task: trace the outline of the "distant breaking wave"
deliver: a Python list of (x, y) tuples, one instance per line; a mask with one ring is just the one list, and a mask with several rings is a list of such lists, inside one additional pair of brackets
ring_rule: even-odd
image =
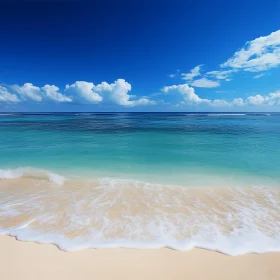
[(232, 114), (228, 113), (212, 113), (214, 114), (209, 114), (206, 116), (245, 116), (249, 114), (241, 113), (236, 113)]
[(103, 115), (101, 116), (108, 115), (135, 115), (139, 114), (150, 115), (159, 115), (163, 114), (169, 116), (167, 115), (172, 115), (199, 116), (206, 116), (204, 117), (211, 116), (279, 116), (280, 114), (280, 113), (260, 112), (231, 112), (233, 113), (227, 112), (189, 112), (164, 112), (166, 113), (158, 112), (146, 112), (142, 113), (134, 112), (128, 112), (124, 113), (120, 112), (119, 113), (99, 112), (71, 112), (55, 113), (50, 112), (46, 113), (0, 113), (0, 116), (27, 116), (77, 116), (75, 117), (82, 116), (88, 116)]
[(30, 167), (18, 167), (20, 168), (10, 169), (0, 169), (0, 178), (5, 179), (27, 178), (42, 179), (47, 180), (52, 183), (59, 185), (63, 185), (65, 181), (64, 177), (58, 174), (51, 172), (47, 170)]

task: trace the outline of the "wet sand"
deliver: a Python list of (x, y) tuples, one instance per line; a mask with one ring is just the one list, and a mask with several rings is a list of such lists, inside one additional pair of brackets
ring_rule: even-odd
[(31, 242), (26, 242), (18, 241), (14, 238), (7, 236), (0, 236), (0, 279), (6, 280), (21, 279), (25, 280), (63, 279), (74, 280), (78, 279), (113, 280), (123, 279), (144, 280), (154, 280), (158, 279), (163, 280), (179, 280), (183, 279), (198, 280), (244, 280), (273, 280), (280, 279), (280, 253), (248, 254), (234, 257), (221, 254), (216, 252), (199, 249), (195, 249), (187, 252), (182, 252), (169, 249), (142, 250), (128, 249), (89, 249), (73, 252), (63, 252), (53, 245), (38, 244)]
[(14, 236), (23, 241), (35, 241), (41, 243), (56, 244), (61, 250), (70, 251), (91, 248), (132, 248), (151, 249), (166, 247), (181, 250), (186, 250), (196, 247), (209, 249), (235, 256), (247, 253), (260, 253), (280, 251), (279, 235), (280, 215), (280, 193), (279, 188), (196, 188), (171, 187), (128, 180), (68, 181), (63, 185), (55, 185), (43, 179), (34, 178), (0, 179), (0, 234), (8, 234)]

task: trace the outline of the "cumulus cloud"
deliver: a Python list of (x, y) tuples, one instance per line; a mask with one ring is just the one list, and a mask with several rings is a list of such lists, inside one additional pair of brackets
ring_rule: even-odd
[(269, 105), (280, 105), (280, 91), (272, 93), (270, 93), (266, 100), (266, 101), (268, 104)]
[(212, 101), (211, 104), (212, 106), (217, 107), (227, 107), (232, 106), (232, 103), (227, 101), (223, 99), (216, 99)]
[(280, 91), (276, 91), (278, 92), (270, 93), (269, 95), (265, 96), (258, 94), (254, 96), (249, 96), (247, 99), (247, 103), (251, 105), (258, 105), (275, 106), (280, 105)]
[(275, 67), (280, 65), (280, 30), (276, 31), (267, 36), (263, 36), (247, 42), (243, 48), (235, 53), (232, 57), (228, 59), (225, 63), (221, 64), (221, 68), (229, 67), (233, 69), (249, 71), (250, 72), (257, 72), (267, 70)]
[(250, 96), (245, 100), (241, 98), (235, 98), (231, 101), (224, 101), (227, 103), (219, 102), (215, 101), (217, 100), (213, 100), (212, 104), (219, 103), (220, 105), (227, 106), (240, 106), (238, 107), (247, 106), (279, 106), (280, 104), (280, 91), (278, 91), (264, 96), (259, 94)]
[(91, 82), (80, 81), (76, 81), (76, 82), (70, 85), (66, 85), (66, 87), (65, 92), (71, 96), (73, 97), (71, 98), (78, 101), (82, 101), (86, 103), (97, 103), (101, 102), (103, 98), (96, 92), (94, 91), (95, 85)]
[(212, 100), (208, 99), (204, 99), (200, 97), (195, 93), (195, 89), (187, 84), (179, 84), (181, 85), (164, 86), (161, 90), (165, 93), (175, 94), (179, 95), (183, 99), (179, 99), (178, 103), (173, 105), (176, 107), (183, 106), (186, 104), (193, 105), (191, 104), (197, 105), (201, 105), (203, 104), (212, 107), (219, 107), (223, 108), (230, 107), (259, 106), (280, 106), (280, 91), (277, 91), (264, 96), (259, 94), (250, 96), (246, 99), (240, 98), (235, 98), (231, 100), (219, 99), (214, 99)]
[(137, 99), (135, 95), (128, 94), (131, 90), (131, 85), (123, 79), (117, 79), (116, 81), (110, 84), (106, 82), (101, 83), (96, 85), (92, 82), (78, 81), (70, 85), (66, 85), (63, 93), (60, 92), (58, 87), (54, 85), (50, 85), (46, 84), (45, 86), (41, 87), (36, 86), (31, 83), (25, 83), (24, 85), (0, 86), (0, 102), (24, 102), (29, 100), (35, 102), (53, 101), (54, 102), (71, 102), (91, 104), (100, 103), (102, 102), (107, 104), (110, 103), (125, 106), (131, 106), (129, 107), (152, 105), (156, 104), (157, 101), (151, 100), (147, 97), (141, 97)]
[(81, 81), (78, 81), (71, 85), (66, 85), (66, 92), (75, 100), (85, 102), (95, 103), (99, 103), (103, 101), (106, 103), (113, 103), (119, 105), (132, 107), (137, 106), (151, 105), (157, 103), (145, 97), (142, 97), (138, 99), (134, 99), (136, 96), (127, 94), (131, 91), (131, 85), (123, 79), (119, 79), (114, 82), (110, 84), (105, 82), (95, 85), (93, 83)]
[(166, 86), (161, 90), (166, 93), (178, 93), (183, 96), (184, 100), (190, 103), (196, 103), (194, 104), (205, 103), (210, 103), (210, 100), (200, 98), (195, 92), (194, 88), (191, 87), (187, 84), (182, 84), (178, 85)]
[(45, 100), (49, 100), (57, 102), (72, 102), (71, 98), (68, 97), (64, 95), (59, 92), (59, 88), (54, 85), (46, 85), (42, 87), (35, 86), (31, 83), (25, 83), (25, 84), (21, 86), (17, 85), (13, 85), (9, 87), (9, 88), (17, 98), (19, 103), (20, 102), (27, 101), (29, 100), (37, 102), (41, 102)]
[(264, 103), (265, 99), (262, 95), (258, 94), (259, 95), (251, 96), (250, 96), (247, 98), (248, 104), (255, 105), (260, 105)]
[(192, 82), (191, 81), (191, 85), (195, 87), (208, 88), (214, 88), (220, 86), (220, 83), (217, 81), (210, 80), (206, 78), (202, 78), (197, 80), (196, 80)]
[(72, 100), (71, 98), (64, 95), (59, 92), (59, 88), (57, 86), (53, 85), (46, 85), (41, 88), (46, 97), (54, 101), (59, 102), (71, 102)]
[(11, 89), (17, 93), (23, 100), (30, 99), (34, 101), (41, 102), (43, 98), (42, 93), (39, 87), (35, 86), (31, 83), (26, 83), (22, 86), (16, 85), (11, 86)]
[(191, 81), (196, 77), (202, 75), (200, 74), (201, 66), (203, 65), (199, 65), (190, 70), (190, 73), (182, 73), (181, 75), (183, 80)]
[(15, 103), (20, 102), (20, 101), (16, 95), (9, 92), (8, 89), (2, 86), (0, 86), (0, 102)]
[(245, 104), (243, 98), (234, 98), (232, 102), (233, 105), (238, 106), (244, 106)]
[(280, 91), (276, 91), (278, 92), (271, 93), (267, 95), (261, 95), (259, 94), (250, 96), (245, 100), (241, 98), (236, 98), (231, 102), (230, 103), (235, 106), (246, 106), (244, 105), (251, 106), (279, 106), (280, 104)]
[(166, 86), (161, 90), (165, 93), (181, 94), (179, 95), (183, 97), (183, 101), (181, 101), (177, 104), (174, 106), (180, 106), (185, 104), (189, 104), (202, 105), (202, 104), (214, 107), (228, 107), (233, 105), (232, 103), (223, 99), (218, 99), (212, 100), (200, 98), (195, 92), (194, 88), (189, 86), (188, 84), (181, 84), (179, 85)]
[[(115, 83), (108, 84), (107, 82), (103, 82), (100, 84), (96, 86), (96, 90), (102, 94), (107, 95), (107, 99), (108, 99), (119, 105), (130, 106), (134, 106), (141, 105), (142, 102), (145, 103), (145, 101), (143, 102), (142, 98), (141, 98), (137, 100), (132, 100), (130, 99), (135, 97), (133, 95), (129, 95), (128, 92), (131, 91), (131, 84), (130, 84), (123, 79), (119, 79), (114, 82)], [(147, 104), (142, 104), (145, 105)]]
[(141, 98), (134, 100), (135, 96), (127, 94), (130, 90), (131, 92), (131, 84), (130, 84), (123, 79), (118, 79), (118, 80), (111, 84), (104, 83), (101, 87), (102, 88), (103, 87), (105, 91), (109, 92), (109, 98), (114, 102), (119, 105), (135, 107), (134, 106), (148, 105), (152, 105), (156, 103), (155, 101), (152, 101), (145, 97), (141, 97)]

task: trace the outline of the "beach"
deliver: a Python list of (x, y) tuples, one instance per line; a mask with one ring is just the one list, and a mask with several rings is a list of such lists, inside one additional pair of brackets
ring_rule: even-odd
[(67, 279), (72, 280), (81, 279), (85, 280), (89, 279), (104, 280), (116, 279), (152, 280), (156, 279), (169, 280), (173, 279), (210, 280), (273, 280), (280, 279), (280, 267), (279, 265), (280, 253), (249, 254), (233, 257), (214, 252), (201, 249), (196, 249), (186, 252), (181, 252), (169, 249), (155, 249), (147, 250), (125, 249), (88, 249), (75, 252), (63, 252), (53, 245), (39, 244), (31, 242), (22, 242), (8, 236), (0, 236), (0, 279), (11, 280), (24, 279), (22, 280)]
[(1, 36), (0, 67), (0, 280), (280, 280), (280, 0), (268, 1), (105, 1), (46, 1), (2, 1), (0, 23)]
[(275, 151), (280, 149), (279, 138), (279, 115), (250, 115), (127, 114), (68, 114), (32, 115), (19, 115), (1, 116), (2, 133), (0, 137), (0, 279), (204, 279), (253, 280), (280, 279), (280, 197), (279, 156)]

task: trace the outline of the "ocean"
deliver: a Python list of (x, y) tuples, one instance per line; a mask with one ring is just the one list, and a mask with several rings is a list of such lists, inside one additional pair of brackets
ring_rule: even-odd
[(218, 251), (231, 255), (238, 255), (250, 252), (280, 251), (280, 114), (274, 113), (87, 113), (59, 113), (39, 114), (1, 113), (0, 121), (0, 234), (10, 234), (22, 240), (56, 244), (62, 250), (70, 251), (88, 248), (118, 247), (137, 248), (152, 248), (167, 247), (179, 250), (186, 250), (197, 247)]

